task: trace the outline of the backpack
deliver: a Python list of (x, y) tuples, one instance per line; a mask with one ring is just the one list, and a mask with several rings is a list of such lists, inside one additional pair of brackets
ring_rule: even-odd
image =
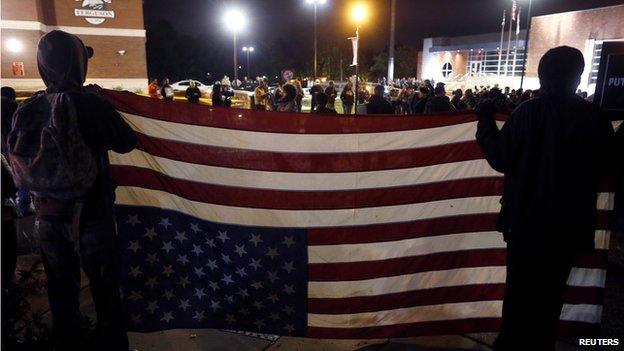
[(8, 157), (12, 168), (16, 186), (28, 188), (35, 196), (66, 200), (79, 198), (86, 194), (92, 186), (97, 176), (97, 166), (93, 154), (84, 141), (78, 127), (78, 120), (75, 103), (69, 93), (59, 93), (45, 94), (41, 93), (36, 95), (23, 104), (16, 112), (13, 118), (12, 129), (7, 139)]

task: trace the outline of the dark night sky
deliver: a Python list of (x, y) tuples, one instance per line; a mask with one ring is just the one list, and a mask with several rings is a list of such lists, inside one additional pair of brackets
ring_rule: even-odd
[[(225, 29), (221, 18), (227, 8), (236, 7), (245, 10), (250, 23), (239, 37), (239, 47), (250, 44), (260, 49), (253, 54), (253, 60), (259, 64), (263, 55), (270, 55), (274, 58), (286, 55), (306, 66), (311, 65), (313, 36), (313, 9), (305, 0), (144, 0), (144, 11), (147, 27), (159, 20), (167, 20), (179, 33), (207, 38), (211, 41), (212, 55), (208, 60), (216, 64), (228, 59), (232, 49), (232, 37)], [(499, 32), (503, 9), (511, 9), (512, 0), (397, 0), (397, 43), (421, 48), (423, 38), (435, 36), (451, 36)], [(319, 7), (319, 49), (338, 46), (348, 50), (349, 44), (346, 38), (354, 35), (354, 26), (348, 15), (348, 10), (357, 0), (327, 0), (326, 4)], [(361, 0), (371, 8), (370, 18), (362, 27), (362, 52), (373, 54), (386, 50), (389, 38), (389, 22), (390, 0)], [(624, 0), (533, 0), (533, 16), (590, 8), (623, 4)], [(270, 52), (265, 44), (282, 38), (293, 42), (281, 52)], [(523, 11), (522, 27), (526, 26), (526, 6), (529, 0), (517, 0)], [(212, 68), (214, 73), (218, 73), (221, 68)], [(230, 66), (218, 64), (225, 70)], [(277, 64), (265, 63), (271, 67)]]
[[(168, 20), (176, 30), (186, 34), (193, 34), (203, 32), (212, 32), (216, 40), (228, 35), (223, 31), (218, 30), (221, 26), (220, 16), (225, 9), (233, 5), (246, 10), (250, 23), (247, 31), (241, 35), (241, 41), (252, 43), (281, 36), (291, 36), (293, 40), (301, 41), (302, 46), (309, 46), (312, 42), (312, 8), (302, 0), (241, 0), (237, 1), (213, 0), (144, 0), (144, 9), (146, 22), (162, 19)], [(417, 47), (421, 47), (423, 38), (433, 36), (447, 36), (495, 32), (499, 30), (503, 8), (511, 8), (511, 0), (397, 0), (397, 42)], [(353, 31), (351, 23), (347, 19), (346, 10), (355, 0), (327, 0), (327, 4), (319, 8), (319, 26), (323, 28), (321, 36), (331, 36), (336, 39), (350, 37)], [(381, 50), (387, 47), (390, 0), (371, 0), (366, 1), (372, 9), (370, 20), (362, 27), (363, 40), (372, 48)], [(624, 0), (533, 0), (533, 14), (537, 15), (621, 4)], [(527, 4), (529, 0), (517, 0), (520, 5)]]

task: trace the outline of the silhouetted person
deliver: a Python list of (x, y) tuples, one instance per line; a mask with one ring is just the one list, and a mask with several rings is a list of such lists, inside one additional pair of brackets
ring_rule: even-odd
[(173, 101), (174, 99), (174, 90), (172, 86), (171, 87), (170, 82), (168, 78), (163, 79), (163, 85), (161, 88), (161, 95), (165, 100), (169, 101)]
[(216, 81), (213, 86), (212, 89), (211, 99), (212, 101), (212, 106), (224, 106), (224, 99), (222, 93), (222, 88), (221, 83), (220, 81)]
[(186, 89), (185, 96), (186, 98), (189, 103), (199, 103), (199, 100), (201, 96), (201, 92), (197, 86), (196, 85), (195, 81), (190, 81), (189, 88)]
[(425, 113), (433, 113), (446, 112), (451, 111), (452, 108), (450, 100), (446, 95), (444, 85), (439, 84), (435, 87), (434, 92), (435, 95), (428, 100), (425, 107)]
[(319, 114), (337, 114), (337, 112), (333, 109), (329, 107), (328, 108), (328, 103), (329, 99), (326, 93), (320, 93), (318, 94), (317, 95), (317, 100), (316, 98), (317, 105), (314, 110), (314, 113)]
[[(7, 151), (17, 186), (29, 188), (35, 205), (37, 222), (35, 229), (40, 239), (43, 263), (48, 281), (48, 291), (56, 350), (76, 350), (79, 330), (80, 264), (88, 277), (97, 316), (97, 350), (128, 351), (119, 284), (120, 275), (114, 214), (115, 184), (109, 174), (108, 152), (127, 153), (137, 145), (137, 136), (111, 104), (98, 95), (83, 88), (90, 53), (77, 36), (56, 30), (43, 35), (38, 45), (37, 60), (39, 73), (46, 86), (46, 91), (37, 93), (20, 105), (14, 116), (12, 127), (7, 139)], [(48, 127), (53, 120), (55, 129)]]
[(366, 114), (394, 114), (394, 109), (389, 101), (384, 98), (384, 86), (380, 85), (376, 85), (374, 89), (374, 94), (370, 98), (366, 106)]
[(562, 309), (564, 288), (576, 253), (594, 250), (596, 210), (599, 176), (605, 171), (613, 130), (610, 123), (595, 106), (574, 94), (584, 68), (583, 55), (576, 49), (564, 46), (549, 50), (540, 61), (538, 70), (542, 95), (538, 98), (524, 102), (510, 116), (501, 131), (497, 128), (494, 117), (496, 110), (495, 101), (489, 100), (479, 105), (477, 111), (479, 117), (477, 139), (490, 165), (506, 176), (497, 230), (502, 231), (507, 245), (507, 274), (502, 316), (502, 329), (494, 345), (494, 350), (554, 350), (557, 324)]

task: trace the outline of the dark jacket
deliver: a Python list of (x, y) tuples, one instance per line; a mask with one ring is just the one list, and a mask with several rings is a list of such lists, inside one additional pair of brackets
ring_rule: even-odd
[[(161, 87), (161, 95), (165, 100), (172, 101), (174, 100), (174, 93), (173, 89), (170, 84), (166, 84)], [(169, 97), (167, 94), (168, 90), (169, 92)]]
[(426, 103), (424, 113), (428, 113), (447, 112), (452, 110), (450, 99), (446, 96), (434, 96)]
[(412, 113), (415, 114), (421, 114), (425, 112), (425, 108), (428, 101), (428, 97), (422, 97), (424, 98), (415, 99), (412, 104)]
[(189, 103), (198, 103), (201, 96), (201, 93), (198, 87), (188, 87), (185, 93), (185, 96)]
[(341, 93), (340, 98), (345, 105), (353, 105), (355, 101), (355, 95), (353, 91), (347, 92), (346, 88), (345, 90), (344, 88), (343, 91)]
[(220, 84), (215, 84), (213, 86), (211, 98), (212, 100), (212, 106), (223, 106), (224, 104), (222, 92), (222, 89)]
[[(97, 168), (97, 177), (93, 185), (84, 197), (84, 205), (82, 215), (82, 219), (112, 219), (116, 185), (109, 175), (109, 168), (108, 151), (112, 150), (119, 153), (125, 153), (134, 149), (137, 143), (137, 137), (131, 128), (109, 102), (105, 100), (99, 95), (90, 91), (95, 89), (83, 88), (87, 67), (86, 49), (78, 37), (59, 31), (53, 31), (43, 36), (39, 44), (38, 59), (39, 72), (47, 87), (46, 93), (66, 93), (71, 95), (76, 109), (78, 120), (78, 125), (82, 138), (91, 151), (96, 162)], [(47, 102), (43, 93), (39, 93), (23, 103), (18, 110), (22, 113), (29, 113), (29, 109), (40, 109), (41, 104)], [(58, 55), (59, 47), (63, 48), (62, 55)]]
[(372, 95), (369, 101), (366, 105), (366, 114), (394, 114), (394, 110), (391, 104), (387, 100), (382, 97), (377, 95)]
[(564, 96), (547, 96), (525, 102), (512, 113), (501, 130), (497, 128), (494, 118), (496, 107), (492, 101), (480, 105), (477, 111), (479, 119), (476, 137), (490, 165), (505, 176), (504, 191), (498, 229), (504, 233), (506, 240), (535, 247), (555, 247), (577, 251), (593, 249), (598, 181), (605, 169), (611, 148), (613, 130), (609, 121), (601, 115), (597, 107), (572, 94)]
[(315, 115), (316, 114), (334, 115), (337, 114), (336, 110), (329, 108), (325, 106), (321, 106), (323, 107), (317, 107), (314, 111)]

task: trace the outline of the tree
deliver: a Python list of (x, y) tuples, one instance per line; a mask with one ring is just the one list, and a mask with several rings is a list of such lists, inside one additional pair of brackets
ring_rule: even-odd
[[(415, 48), (407, 46), (398, 46), (395, 51), (395, 77), (399, 78), (406, 77), (412, 77), (416, 76), (418, 67), (417, 66), (418, 59), (417, 58), (418, 52)], [(388, 52), (381, 52), (373, 57), (373, 63), (370, 67), (370, 72), (373, 77), (379, 79), (386, 76), (387, 72)]]

